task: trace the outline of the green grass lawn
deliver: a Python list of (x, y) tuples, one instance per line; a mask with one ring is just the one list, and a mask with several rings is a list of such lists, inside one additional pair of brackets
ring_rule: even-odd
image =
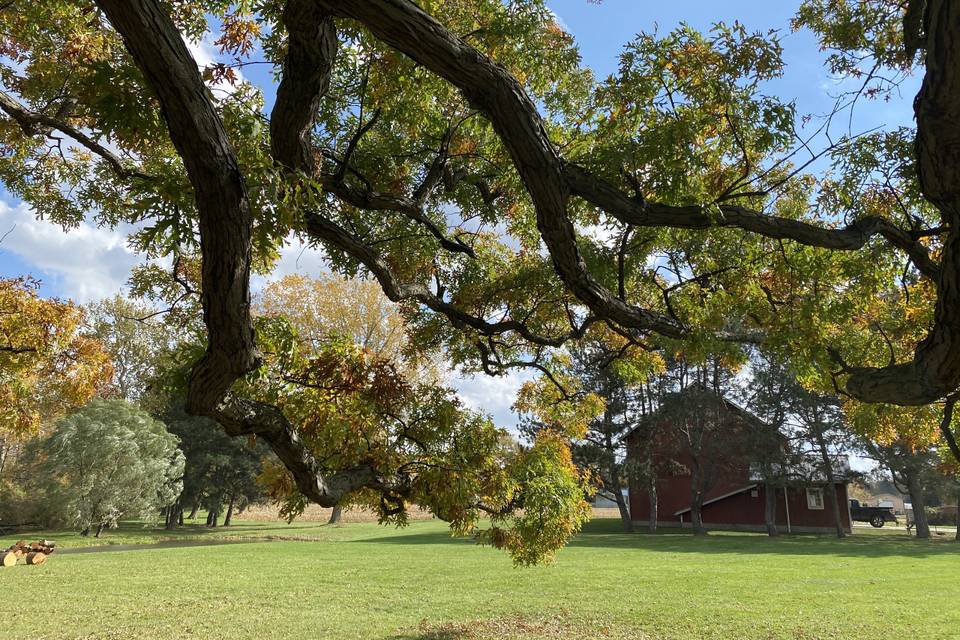
[[(329, 527), (314, 523), (239, 523), (226, 530), (187, 529), (179, 537), (278, 536), (313, 540), (199, 547), (55, 555), (43, 566), (0, 569), (0, 594), (8, 604), (0, 622), (0, 638), (231, 638), (354, 638), (443, 640), (501, 638), (823, 639), (875, 637), (960, 638), (957, 574), (960, 546), (945, 540), (917, 541), (900, 532), (869, 532), (841, 541), (828, 537), (798, 536), (773, 539), (751, 534), (715, 533), (703, 540), (675, 532), (657, 536), (620, 534), (616, 521), (596, 520), (548, 567), (515, 569), (506, 554), (449, 537), (440, 522), (417, 522), (402, 531), (366, 523)], [(128, 526), (107, 534), (101, 542), (144, 542), (164, 538), (168, 534)], [(58, 533), (56, 538), (64, 547), (88, 541)]]

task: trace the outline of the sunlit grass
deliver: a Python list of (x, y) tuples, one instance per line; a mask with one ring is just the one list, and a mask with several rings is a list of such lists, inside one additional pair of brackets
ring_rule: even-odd
[[(332, 527), (317, 523), (239, 523), (228, 529), (188, 528), (179, 537), (280, 536), (317, 541), (279, 541), (257, 544), (55, 555), (43, 566), (0, 569), (0, 592), (9, 602), (42, 601), (43, 609), (9, 607), (0, 626), (1, 638), (414, 638), (444, 640), (463, 638), (643, 638), (794, 639), (916, 636), (926, 638), (957, 638), (956, 578), (960, 546), (945, 539), (917, 541), (900, 532), (870, 532), (839, 541), (828, 536), (795, 536), (771, 540), (759, 535), (718, 533), (702, 540), (677, 532), (654, 536), (620, 533), (616, 521), (595, 521), (550, 566), (516, 570), (505, 554), (448, 536), (442, 522), (417, 522), (402, 530), (361, 523)], [(126, 526), (103, 540), (123, 543), (156, 541), (168, 533)], [(87, 541), (59, 534), (62, 546)]]

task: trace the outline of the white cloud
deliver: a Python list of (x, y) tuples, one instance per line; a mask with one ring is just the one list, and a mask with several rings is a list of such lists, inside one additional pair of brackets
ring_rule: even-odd
[[(128, 247), (127, 235), (133, 228), (128, 226), (112, 230), (85, 223), (74, 229), (65, 232), (60, 226), (37, 219), (25, 203), (14, 206), (0, 199), (0, 235), (13, 228), (0, 245), (0, 265), (4, 253), (10, 254), (31, 267), (31, 274), (39, 278), (58, 296), (84, 303), (113, 295), (124, 288), (132, 268), (144, 261), (144, 257)], [(526, 372), (513, 372), (509, 375), (496, 377), (479, 374), (467, 376), (450, 372), (448, 379), (466, 406), (489, 415), (498, 426), (514, 430), (518, 420), (511, 410), (517, 392), (523, 383), (534, 376)], [(327, 271), (323, 250), (311, 247), (292, 236), (284, 248), (274, 271), (268, 277), (255, 277), (251, 288), (256, 292), (269, 282), (294, 273), (315, 276)]]
[(292, 233), (286, 240), (280, 251), (280, 257), (271, 273), (265, 276), (261, 275), (254, 275), (251, 279), (251, 291), (255, 294), (261, 291), (268, 283), (277, 281), (288, 275), (300, 275), (312, 277), (317, 277), (330, 271), (326, 264), (325, 254), (322, 247), (311, 246)]
[(13, 229), (0, 246), (0, 252), (14, 255), (37, 270), (33, 274), (54, 288), (59, 296), (68, 297), (79, 302), (86, 302), (113, 295), (123, 288), (133, 267), (142, 261), (142, 257), (127, 246), (128, 229), (122, 228), (112, 230), (84, 223), (66, 232), (58, 225), (37, 219), (25, 204), (12, 206), (0, 199), (0, 229)]
[(516, 394), (524, 382), (530, 380), (533, 376), (525, 372), (513, 372), (507, 375), (495, 377), (481, 374), (468, 376), (460, 376), (451, 381), (463, 403), (469, 408), (490, 415), (497, 426), (515, 430), (517, 419), (511, 408), (516, 398)]
[[(185, 38), (188, 49), (201, 72), (207, 67), (219, 62), (227, 62), (220, 55), (214, 42), (213, 35), (209, 33), (201, 40), (195, 41)], [(225, 93), (231, 93), (235, 91), (236, 87), (225, 81), (215, 83), (207, 83), (211, 89), (221, 91)], [(234, 69), (238, 82), (244, 82), (245, 79), (240, 69)]]
[(317, 276), (328, 271), (325, 254), (321, 246), (312, 246), (295, 236), (291, 236), (281, 251), (281, 257), (275, 267), (270, 279), (278, 279), (291, 274), (297, 274)]
[(557, 12), (549, 8), (547, 9), (561, 29), (568, 34), (574, 33), (567, 23)]

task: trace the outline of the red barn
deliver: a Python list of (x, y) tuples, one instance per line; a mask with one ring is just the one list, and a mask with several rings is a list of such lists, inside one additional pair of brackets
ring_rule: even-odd
[[(712, 437), (721, 442), (715, 442), (714, 457), (724, 458), (725, 464), (718, 465), (708, 488), (703, 491), (701, 512), (704, 526), (710, 528), (765, 531), (765, 503), (768, 486), (758, 472), (760, 455), (754, 456), (745, 440), (728, 437), (737, 427), (731, 426), (725, 431), (717, 431)], [(775, 520), (778, 530), (785, 532), (835, 532), (833, 513), (826, 490), (827, 485), (821, 474), (813, 470), (815, 466), (800, 460), (785, 475), (790, 479), (768, 488), (775, 494)], [(692, 456), (689, 452), (673, 446), (663, 438), (656, 438), (646, 444), (653, 456), (643, 455), (649, 469), (652, 463), (660, 470), (655, 474), (656, 516), (658, 526), (677, 527), (691, 527), (691, 507), (693, 496)], [(834, 456), (832, 464), (841, 517), (841, 525), (847, 532), (851, 531), (847, 485), (849, 466), (846, 456)], [(651, 514), (651, 487), (632, 478), (629, 489), (630, 512), (635, 523), (647, 525)], [(637, 459), (645, 449), (639, 428), (627, 436), (628, 466), (644, 462)], [(722, 411), (729, 416), (762, 424), (757, 418), (726, 400), (722, 400)]]

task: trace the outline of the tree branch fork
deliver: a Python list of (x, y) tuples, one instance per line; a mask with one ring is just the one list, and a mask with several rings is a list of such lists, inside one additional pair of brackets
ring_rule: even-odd
[[(590, 274), (580, 253), (568, 210), (570, 197), (581, 197), (628, 225), (692, 228), (727, 226), (770, 237), (838, 250), (860, 249), (872, 236), (880, 236), (909, 256), (921, 274), (936, 281), (941, 292), (935, 326), (911, 363), (852, 372), (847, 389), (860, 399), (915, 404), (940, 399), (960, 386), (960, 298), (960, 240), (957, 202), (946, 202), (941, 194), (952, 193), (939, 172), (928, 180), (920, 176), (926, 192), (945, 213), (946, 247), (941, 265), (934, 263), (917, 237), (881, 219), (862, 220), (842, 229), (826, 229), (721, 203), (715, 220), (705, 208), (640, 203), (584, 169), (565, 163), (549, 138), (541, 115), (518, 81), (504, 69), (453, 34), (409, 0), (288, 0), (284, 18), (289, 33), (288, 50), (271, 120), (272, 153), (276, 162), (292, 171), (315, 176), (309, 139), (318, 102), (328, 89), (337, 47), (336, 18), (349, 18), (365, 25), (373, 35), (457, 87), (477, 111), (488, 119), (508, 151), (536, 210), (538, 229), (563, 285), (589, 310), (590, 323), (600, 319), (632, 332), (651, 332), (682, 339), (688, 332), (672, 318), (631, 305), (605, 288)], [(334, 504), (343, 494), (359, 486), (386, 486), (372, 469), (354, 469), (327, 477), (278, 408), (233, 397), (228, 391), (235, 381), (257, 366), (259, 359), (251, 323), (249, 288), (252, 218), (242, 172), (222, 124), (184, 41), (159, 0), (97, 0), (159, 99), (173, 142), (184, 162), (196, 195), (203, 260), (203, 309), (210, 340), (207, 353), (195, 366), (189, 383), (188, 410), (218, 419), (231, 434), (254, 433), (265, 438), (294, 476), (305, 495), (321, 504)], [(374, 249), (320, 212), (305, 212), (308, 234), (348, 253), (369, 269), (393, 301), (414, 300), (449, 318), (453, 323), (487, 335), (513, 331), (532, 342), (558, 345), (579, 335), (582, 325), (564, 336), (537, 336), (515, 319), (494, 323), (471, 315), (422, 286), (401, 283)], [(934, 116), (942, 128), (945, 117), (960, 132), (960, 96), (934, 95), (933, 84), (960, 84), (960, 8), (945, 0), (930, 1), (930, 34), (940, 29), (954, 37), (952, 50), (928, 46), (928, 75), (918, 106), (921, 156), (944, 157), (936, 142), (922, 143)], [(348, 157), (333, 175), (320, 176), (324, 187), (351, 205), (398, 212), (425, 227), (448, 251), (470, 252), (424, 221), (421, 196), (405, 199), (347, 185)], [(25, 127), (55, 127), (107, 161), (118, 173), (141, 178), (83, 132), (28, 113), (0, 98), (0, 107)], [(928, 97), (938, 108), (925, 110)]]

